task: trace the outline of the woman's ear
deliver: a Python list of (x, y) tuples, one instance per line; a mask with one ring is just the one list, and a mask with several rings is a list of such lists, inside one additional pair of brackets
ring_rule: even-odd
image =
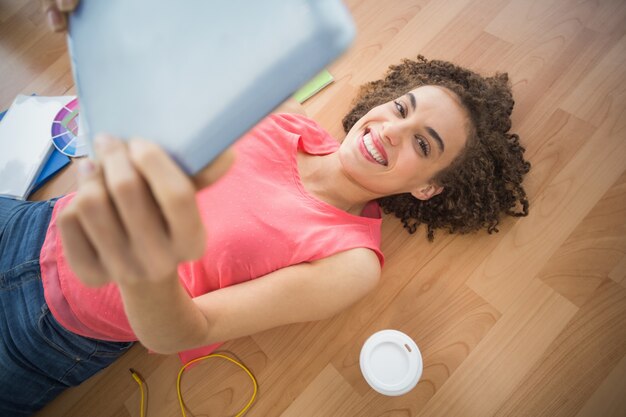
[(444, 189), (443, 187), (434, 185), (435, 184), (429, 184), (429, 185), (421, 187), (415, 190), (411, 193), (414, 197), (420, 200), (427, 200), (441, 193)]

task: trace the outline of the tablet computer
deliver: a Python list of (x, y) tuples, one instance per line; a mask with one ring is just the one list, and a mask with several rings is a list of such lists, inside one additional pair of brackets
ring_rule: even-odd
[(194, 0), (179, 2), (160, 0), (82, 0), (69, 21), (68, 45), (80, 104), (81, 131), (90, 141), (96, 133), (106, 132), (126, 139), (140, 137), (159, 143), (188, 174), (195, 174), (338, 56), (348, 47), (355, 35), (354, 23), (341, 0), (222, 0), (218, 1)]

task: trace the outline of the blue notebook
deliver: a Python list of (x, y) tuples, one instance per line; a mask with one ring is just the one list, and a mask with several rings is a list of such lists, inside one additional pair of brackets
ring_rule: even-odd
[[(31, 194), (41, 187), (45, 183), (64, 167), (70, 163), (70, 158), (62, 154), (58, 150), (54, 149), (50, 156), (47, 160), (42, 170), (36, 180), (32, 190)], [(0, 112), (0, 121), (2, 120), (7, 111)]]

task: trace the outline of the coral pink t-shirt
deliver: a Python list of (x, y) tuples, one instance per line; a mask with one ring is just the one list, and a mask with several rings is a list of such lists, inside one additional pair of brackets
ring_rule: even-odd
[[(313, 197), (304, 188), (300, 179), (296, 158), (299, 150), (314, 155), (323, 155), (337, 151), (339, 144), (329, 134), (313, 121), (301, 115), (280, 114), (267, 117), (236, 144), (236, 160), (230, 171), (215, 184), (198, 192), (196, 199), (207, 234), (206, 251), (199, 260), (179, 264), (178, 271), (180, 282), (192, 298), (218, 289), (255, 279), (287, 266), (318, 260), (345, 250), (361, 247), (373, 250), (383, 264), (383, 256), (380, 250), (381, 211), (375, 203), (368, 204), (360, 217), (350, 214)], [(109, 284), (99, 288), (89, 288), (82, 284), (72, 271), (65, 256), (56, 224), (57, 214), (72, 200), (72, 193), (57, 201), (42, 249), (40, 261), (46, 301), (57, 321), (67, 329), (83, 336), (110, 341), (133, 341), (137, 339), (127, 319), (117, 286)], [(205, 354), (212, 349), (202, 349)]]

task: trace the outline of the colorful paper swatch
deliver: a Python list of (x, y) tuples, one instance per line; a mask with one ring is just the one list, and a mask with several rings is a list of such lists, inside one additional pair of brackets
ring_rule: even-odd
[(78, 118), (79, 108), (78, 99), (75, 98), (64, 106), (56, 115), (52, 123), (51, 129), (52, 141), (57, 150), (66, 155), (72, 157), (78, 157), (86, 155), (88, 151), (86, 144), (79, 135), (79, 116)]

